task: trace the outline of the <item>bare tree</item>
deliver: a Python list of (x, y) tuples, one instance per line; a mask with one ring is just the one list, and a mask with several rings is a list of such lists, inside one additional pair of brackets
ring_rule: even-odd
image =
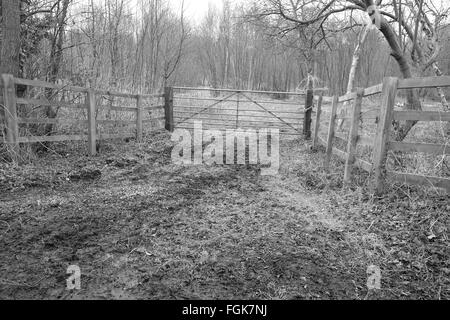
[[(349, 72), (348, 83), (347, 87), (346, 94), (348, 94), (354, 91), (355, 85), (357, 68), (359, 67), (360, 57), (361, 59), (362, 48), (366, 40), (371, 27), (369, 26), (364, 26), (358, 35), (355, 49), (353, 53), (351, 67)], [(339, 127), (342, 129), (346, 119), (342, 119), (339, 124)], [(347, 110), (345, 107), (342, 109), (343, 113), (341, 115), (345, 114)], [(348, 102), (346, 102), (344, 106), (348, 106)]]
[[(321, 0), (317, 1), (303, 0), (292, 1), (276, 0), (265, 0), (263, 6), (259, 7), (258, 17), (280, 17), (291, 24), (293, 26), (284, 28), (287, 32), (295, 29), (306, 30), (312, 26), (324, 35), (324, 40), (326, 37), (325, 25), (334, 15), (349, 11), (361, 11), (366, 12), (377, 26), (391, 49), (391, 55), (397, 63), (401, 73), (404, 78), (411, 78), (412, 74), (411, 67), (398, 40), (399, 39), (386, 17), (394, 17), (396, 20), (400, 18), (385, 11), (373, 10), (382, 1), (376, 2), (372, 0)], [(421, 111), (422, 107), (417, 90), (407, 90), (407, 103), (404, 108)], [(416, 122), (408, 121), (405, 124), (396, 126), (397, 139), (402, 140), (405, 138)]]
[[(187, 38), (188, 40), (189, 34), (185, 21), (185, 11), (184, 0), (181, 3), (179, 27), (180, 30), (179, 35), (179, 39), (176, 41), (172, 41), (167, 37), (165, 42), (164, 63), (164, 74), (163, 76), (164, 80), (163, 85), (166, 86), (170, 78), (176, 70), (182, 58), (185, 45)], [(166, 34), (168, 37), (173, 38), (174, 33), (171, 32)]]
[(111, 65), (110, 86), (112, 88), (117, 88), (117, 69), (120, 62), (119, 57), (119, 36), (120, 38), (119, 29), (120, 25), (121, 25), (124, 12), (124, 0), (116, 0), (114, 1), (108, 0), (104, 3), (106, 4), (107, 12), (108, 27), (110, 34), (108, 44)]

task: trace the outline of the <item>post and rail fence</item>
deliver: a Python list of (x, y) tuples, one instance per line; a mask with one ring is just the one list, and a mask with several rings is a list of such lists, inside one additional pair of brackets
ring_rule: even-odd
[[(8, 146), (12, 157), (16, 155), (20, 144), (72, 141), (87, 141), (89, 155), (95, 155), (97, 151), (96, 145), (99, 140), (135, 137), (138, 142), (142, 141), (144, 128), (146, 124), (160, 121), (164, 121), (161, 129), (171, 132), (183, 125), (180, 121), (181, 116), (188, 115), (187, 119), (194, 118), (199, 115), (210, 116), (205, 120), (211, 120), (213, 116), (222, 116), (218, 112), (211, 115), (205, 113), (220, 103), (237, 101), (237, 113), (235, 123), (237, 127), (246, 123), (251, 128), (258, 128), (265, 124), (274, 124), (281, 129), (294, 129), (293, 125), (301, 125), (297, 120), (304, 120), (305, 128), (303, 133), (307, 136), (311, 136), (311, 116), (313, 112), (312, 99), (314, 92), (322, 92), (327, 89), (317, 89), (306, 92), (289, 92), (219, 89), (183, 87), (166, 87), (163, 94), (138, 94), (118, 92), (68, 85), (60, 85), (37, 80), (32, 80), (17, 78), (6, 74), (2, 76), (0, 102), (3, 106), (4, 118), (4, 139)], [(87, 124), (87, 133), (83, 135), (20, 136), (19, 131), (20, 125), (29, 124), (54, 125), (69, 122)], [(62, 108), (84, 110), (87, 114), (86, 120), (73, 119), (25, 118), (19, 117), (19, 110), (21, 105)], [(17, 97), (16, 90), (17, 85), (40, 89), (70, 92), (84, 95), (84, 102), (78, 103), (56, 101), (47, 97), (36, 99)], [(135, 120), (130, 121), (98, 120), (98, 100), (99, 95), (111, 97), (132, 99), (134, 106), (106, 106), (107, 110), (135, 114)], [(257, 101), (249, 96), (252, 94), (269, 95), (306, 96), (308, 101), (303, 111), (300, 102), (290, 101), (282, 102), (276, 101), (282, 106), (295, 108), (295, 112), (281, 110), (275, 111), (262, 105), (274, 102), (272, 101)], [(135, 134), (109, 134), (99, 133), (98, 124), (126, 124), (135, 126)], [(225, 93), (229, 97), (217, 99), (175, 95), (174, 90), (201, 91), (211, 91)], [(198, 106), (186, 106), (182, 103), (175, 105), (175, 99), (186, 101), (209, 101), (214, 103), (205, 108)], [(256, 106), (259, 110), (250, 112), (251, 116), (243, 109), (239, 115), (239, 104), (246, 101)], [(144, 101), (155, 98), (164, 100), (158, 105), (144, 106)], [(164, 113), (159, 117), (149, 119), (145, 117), (146, 113), (160, 110)], [(218, 124), (228, 128), (229, 123), (226, 117), (230, 115), (224, 113)], [(300, 135), (301, 131), (291, 130), (296, 135)], [(203, 108), (199, 113), (193, 108)], [(229, 111), (229, 109), (223, 108), (219, 111)], [(276, 122), (266, 122), (268, 118)], [(230, 100), (234, 96), (239, 100)], [(241, 95), (244, 99), (239, 101)]]
[[(388, 151), (422, 153), (446, 156), (450, 155), (450, 145), (442, 144), (399, 142), (392, 140), (391, 135), (394, 121), (401, 121), (450, 122), (450, 112), (441, 111), (395, 110), (396, 97), (399, 90), (404, 90), (425, 88), (450, 87), (450, 77), (445, 75), (440, 77), (415, 78), (409, 79), (385, 78), (382, 84), (364, 89), (359, 88), (355, 92), (342, 96), (325, 97), (321, 95), (316, 97), (318, 101), (313, 139), (313, 148), (323, 145), (326, 149), (325, 167), (329, 168), (331, 158), (333, 154), (345, 162), (344, 177), (344, 182), (350, 182), (352, 178), (352, 173), (355, 166), (371, 174), (372, 178), (372, 190), (377, 193), (382, 193), (385, 189), (385, 185), (389, 179), (401, 183), (439, 188), (445, 190), (450, 194), (450, 179), (446, 177), (429, 176), (417, 174), (388, 171), (386, 162)], [(381, 105), (376, 115), (363, 113), (361, 109), (362, 105), (362, 99), (381, 93)], [(377, 127), (374, 139), (369, 138), (360, 133), (360, 123), (361, 119), (376, 119)], [(320, 135), (321, 122), (323, 118), (322, 101), (331, 102), (331, 114), (329, 119), (327, 136), (324, 140)], [(372, 147), (372, 157), (371, 162), (358, 158), (355, 151), (357, 145)], [(348, 136), (337, 135), (335, 122), (340, 119), (349, 119), (350, 130)], [(351, 117), (338, 116), (337, 111), (339, 103), (345, 103), (352, 102)], [(337, 139), (347, 143), (346, 151), (340, 149), (332, 144)]]
[[(8, 145), (12, 157), (15, 158), (20, 144), (53, 142), (74, 141), (88, 141), (89, 155), (95, 155), (97, 151), (96, 145), (99, 140), (136, 137), (136, 141), (141, 142), (143, 138), (144, 125), (157, 123), (159, 121), (167, 121), (167, 117), (146, 117), (145, 114), (164, 109), (168, 106), (158, 105), (143, 106), (144, 100), (165, 98), (164, 94), (133, 94), (73, 86), (58, 85), (41, 81), (15, 78), (11, 75), (3, 74), (2, 79), (2, 95), (0, 95), (0, 102), (3, 107), (4, 121), (4, 139)], [(75, 135), (19, 136), (19, 125), (26, 124), (56, 125), (69, 122), (87, 126), (87, 134)], [(36, 108), (49, 107), (84, 110), (87, 114), (87, 120), (68, 119), (30, 118), (19, 117), (19, 109), (20, 105), (38, 106)], [(60, 101), (44, 98), (34, 99), (17, 97), (16, 90), (17, 84), (31, 88), (38, 88), (46, 90), (64, 91), (84, 95), (84, 103), (75, 103)], [(134, 106), (102, 106), (110, 111), (135, 114), (135, 120), (124, 121), (116, 120), (99, 120), (97, 116), (100, 108), (98, 104), (98, 96), (106, 96), (110, 98), (118, 98), (131, 99)], [(135, 133), (98, 134), (98, 124), (114, 124), (135, 125)]]
[[(268, 117), (275, 119), (275, 127), (293, 127), (287, 119), (303, 120), (303, 133), (294, 131), (296, 136), (302, 134), (307, 139), (312, 139), (313, 149), (322, 144), (326, 149), (324, 164), (328, 167), (333, 154), (345, 161), (344, 182), (352, 181), (354, 167), (358, 167), (372, 175), (374, 192), (382, 192), (387, 179), (410, 184), (432, 186), (450, 191), (450, 178), (436, 177), (387, 171), (386, 166), (387, 151), (416, 152), (450, 155), (450, 146), (441, 144), (408, 143), (391, 141), (392, 121), (450, 121), (450, 112), (428, 111), (396, 111), (394, 107), (398, 90), (423, 88), (450, 87), (450, 76), (408, 79), (386, 78), (383, 83), (366, 89), (358, 89), (354, 92), (346, 95), (329, 97), (324, 95), (325, 89), (308, 90), (301, 93), (283, 93), (305, 97), (303, 111), (300, 102), (277, 102), (277, 104), (296, 107), (301, 117), (294, 118), (294, 112), (272, 110), (262, 104), (270, 104), (270, 101), (256, 101), (249, 94), (280, 94), (280, 92), (204, 88), (166, 87), (163, 94), (132, 94), (72, 86), (63, 86), (36, 80), (19, 79), (9, 75), (2, 75), (2, 95), (0, 99), (4, 116), (4, 139), (14, 159), (19, 149), (19, 144), (70, 141), (87, 141), (90, 156), (97, 153), (96, 145), (98, 140), (135, 137), (138, 142), (142, 142), (145, 125), (163, 121), (163, 126), (151, 129), (173, 131), (181, 124), (175, 120), (182, 118), (186, 115), (191, 118), (213, 108), (223, 101), (231, 101), (230, 97), (236, 96), (237, 109), (234, 127), (246, 121), (249, 125), (257, 122), (266, 123)], [(133, 125), (136, 131), (132, 134), (98, 134), (98, 127), (100, 123), (114, 124), (115, 120), (98, 120), (98, 96), (105, 96), (132, 99), (135, 106), (106, 106), (110, 110), (135, 114), (135, 121), (119, 121), (123, 124)], [(19, 124), (57, 124), (67, 121), (87, 124), (87, 135), (20, 136)], [(49, 106), (84, 110), (87, 114), (87, 120), (35, 118), (22, 118), (18, 116), (19, 105)], [(71, 103), (51, 100), (46, 98), (34, 99), (17, 97), (15, 85), (55, 90), (69, 91), (84, 95), (84, 103)], [(373, 120), (373, 115), (368, 116), (361, 112), (363, 99), (377, 94), (382, 94), (381, 105), (376, 118), (378, 123), (375, 138), (371, 140), (360, 133), (360, 120), (368, 118)], [(351, 116), (347, 118), (351, 128), (347, 137), (340, 136), (336, 131), (336, 120), (343, 119), (337, 114), (338, 104), (351, 102)], [(174, 90), (196, 90), (219, 91), (230, 95), (224, 98), (209, 98), (187, 97), (174, 94)], [(176, 99), (214, 101), (205, 108), (198, 106), (186, 106), (187, 110), (179, 110), (174, 102)], [(331, 102), (331, 114), (328, 125), (326, 140), (319, 135), (323, 117), (323, 104)], [(249, 121), (239, 116), (241, 100), (240, 96), (260, 109), (248, 115)], [(356, 157), (356, 147), (361, 144), (372, 147), (372, 158), (370, 162)], [(348, 144), (345, 152), (332, 144), (337, 138)], [(147, 106), (143, 106), (148, 99), (163, 99), (163, 103)], [(160, 116), (147, 118), (146, 114), (160, 110), (164, 114)], [(229, 124), (221, 117), (224, 127)], [(315, 114), (314, 125), (311, 117)], [(255, 115), (257, 111), (265, 115)], [(231, 115), (226, 113), (224, 117)]]

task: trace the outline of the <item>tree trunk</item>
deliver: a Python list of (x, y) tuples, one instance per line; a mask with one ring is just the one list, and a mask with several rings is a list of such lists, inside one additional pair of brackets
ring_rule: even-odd
[(347, 87), (347, 94), (351, 93), (353, 90), (355, 86), (356, 73), (359, 65), (361, 54), (362, 48), (367, 38), (367, 36), (370, 30), (370, 26), (366, 26), (361, 31), (358, 37), (358, 41), (357, 45), (353, 54), (351, 68), (349, 74), (349, 79)]
[[(446, 112), (450, 111), (450, 108), (447, 100), (443, 90), (442, 88), (438, 87), (437, 90), (440, 97), (443, 108)], [(432, 66), (437, 76), (443, 76), (443, 74), (436, 62), (432, 64)]]
[[(450, 108), (444, 92), (442, 88), (438, 87), (437, 90), (441, 100), (441, 103), (445, 112), (450, 112)], [(432, 66), (437, 76), (442, 76), (443, 74), (436, 62), (432, 64)], [(450, 123), (447, 123), (445, 126), (445, 134), (446, 136), (450, 136)]]
[[(354, 90), (356, 77), (356, 73), (359, 65), (362, 49), (363, 46), (367, 38), (367, 36), (370, 30), (370, 26), (365, 26), (358, 35), (358, 39), (356, 47), (353, 54), (351, 66), (349, 76), (346, 94), (350, 94)], [(347, 107), (350, 103), (346, 102), (343, 109), (342, 108), (341, 116), (345, 116), (347, 113)], [(339, 125), (339, 129), (342, 130), (346, 119), (341, 119)]]
[[(396, 61), (399, 67), (400, 71), (402, 75), (405, 79), (412, 78), (411, 68), (405, 56), (398, 43), (396, 35), (389, 23), (388, 23), (384, 17), (381, 17), (380, 30), (384, 36), (388, 43), (392, 51), (391, 55)], [(422, 104), (421, 104), (417, 90), (412, 89), (406, 91), (407, 102), (404, 109), (411, 110), (422, 110)], [(395, 138), (398, 142), (404, 140), (417, 121), (407, 121), (403, 124), (397, 123), (394, 124), (395, 128)]]
[[(20, 69), (20, 1), (14, 0), (1, 0), (2, 9), (2, 21), (1, 25), (2, 37), (2, 43), (0, 55), (0, 74), (10, 74), (15, 77), (19, 77)], [(0, 107), (0, 125), (3, 125), (5, 116), (4, 109)], [(4, 128), (2, 133), (5, 136)]]
[[(392, 27), (384, 17), (378, 14), (379, 20), (374, 22), (379, 22), (379, 29), (388, 43), (391, 49), (391, 56), (396, 60), (403, 78), (412, 78), (411, 68), (399, 43), (398, 38)], [(404, 124), (394, 123), (395, 131), (395, 138), (398, 142), (404, 140), (408, 134), (417, 122), (418, 121), (406, 121)], [(418, 91), (416, 90), (406, 90), (407, 103), (405, 105), (405, 109), (410, 110), (422, 110), (422, 105), (420, 101)], [(365, 0), (366, 8), (372, 7), (375, 5), (373, 0)]]
[(14, 0), (2, 0), (2, 37), (3, 35), (0, 62), (0, 74), (11, 74), (16, 77), (19, 77), (20, 65), (20, 1)]

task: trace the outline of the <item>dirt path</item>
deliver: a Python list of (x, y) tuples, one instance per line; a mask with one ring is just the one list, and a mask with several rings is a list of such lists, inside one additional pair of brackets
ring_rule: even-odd
[[(303, 188), (296, 170), (302, 164), (299, 157), (306, 151), (301, 147), (292, 153), (293, 141), (284, 146), (281, 174), (274, 177), (261, 177), (258, 168), (237, 166), (191, 167), (176, 167), (171, 164), (167, 152), (153, 158), (154, 154), (140, 152), (107, 158), (96, 159), (95, 166), (101, 168), (101, 176), (89, 181), (70, 182), (53, 188), (28, 189), (7, 194), (1, 204), (0, 298), (95, 299), (129, 299), (362, 299), (367, 295), (366, 282), (367, 261), (357, 239), (349, 237), (348, 225), (333, 212), (333, 203), (326, 197), (310, 193)], [(82, 273), (82, 291), (69, 293), (66, 288), (66, 267), (73, 264), (80, 266)], [(92, 164), (83, 160), (81, 167)]]

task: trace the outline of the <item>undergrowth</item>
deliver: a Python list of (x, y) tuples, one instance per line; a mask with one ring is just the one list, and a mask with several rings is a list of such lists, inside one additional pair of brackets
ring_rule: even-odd
[(372, 193), (370, 187), (371, 177), (366, 172), (356, 169), (353, 181), (349, 186), (343, 182), (344, 163), (333, 156), (329, 171), (323, 167), (324, 149), (320, 150), (308, 152), (304, 162), (295, 170), (303, 187), (330, 200), (330, 209), (349, 226), (347, 233), (347, 239), (355, 248), (359, 248), (361, 259), (379, 266), (382, 270), (383, 284), (389, 291), (382, 291), (381, 297), (432, 299), (450, 299), (450, 252), (449, 248), (450, 204), (448, 194), (437, 189), (388, 182), (384, 194), (377, 196)]
[[(283, 147), (295, 160), (295, 164), (290, 167), (284, 178), (293, 179), (305, 190), (321, 201), (328, 211), (345, 224), (342, 235), (332, 235), (340, 237), (354, 250), (358, 260), (347, 262), (350, 266), (354, 265), (355, 271), (371, 264), (379, 266), (382, 272), (382, 290), (359, 298), (435, 299), (450, 299), (449, 215), (450, 207), (448, 195), (435, 189), (429, 189), (392, 183), (387, 184), (385, 193), (380, 196), (373, 195), (369, 187), (371, 179), (369, 174), (355, 169), (353, 182), (349, 185), (343, 182), (344, 163), (333, 157), (328, 171), (323, 166), (324, 150), (312, 151), (307, 143), (299, 139), (282, 143)], [(43, 156), (37, 156), (21, 166), (0, 163), (0, 190), (4, 197), (14, 192), (31, 188), (53, 188), (70, 185), (75, 182), (97, 180), (106, 169), (113, 173), (116, 168), (130, 168), (129, 173), (137, 178), (145, 177), (146, 165), (171, 164), (170, 156), (173, 144), (170, 140), (170, 135), (166, 133), (155, 133), (147, 136), (144, 143), (138, 144), (133, 141), (127, 144), (114, 142), (102, 143), (102, 152), (96, 157), (87, 157), (84, 144), (65, 144), (52, 145), (52, 151)], [(341, 249), (330, 242), (335, 254), (339, 255)]]

